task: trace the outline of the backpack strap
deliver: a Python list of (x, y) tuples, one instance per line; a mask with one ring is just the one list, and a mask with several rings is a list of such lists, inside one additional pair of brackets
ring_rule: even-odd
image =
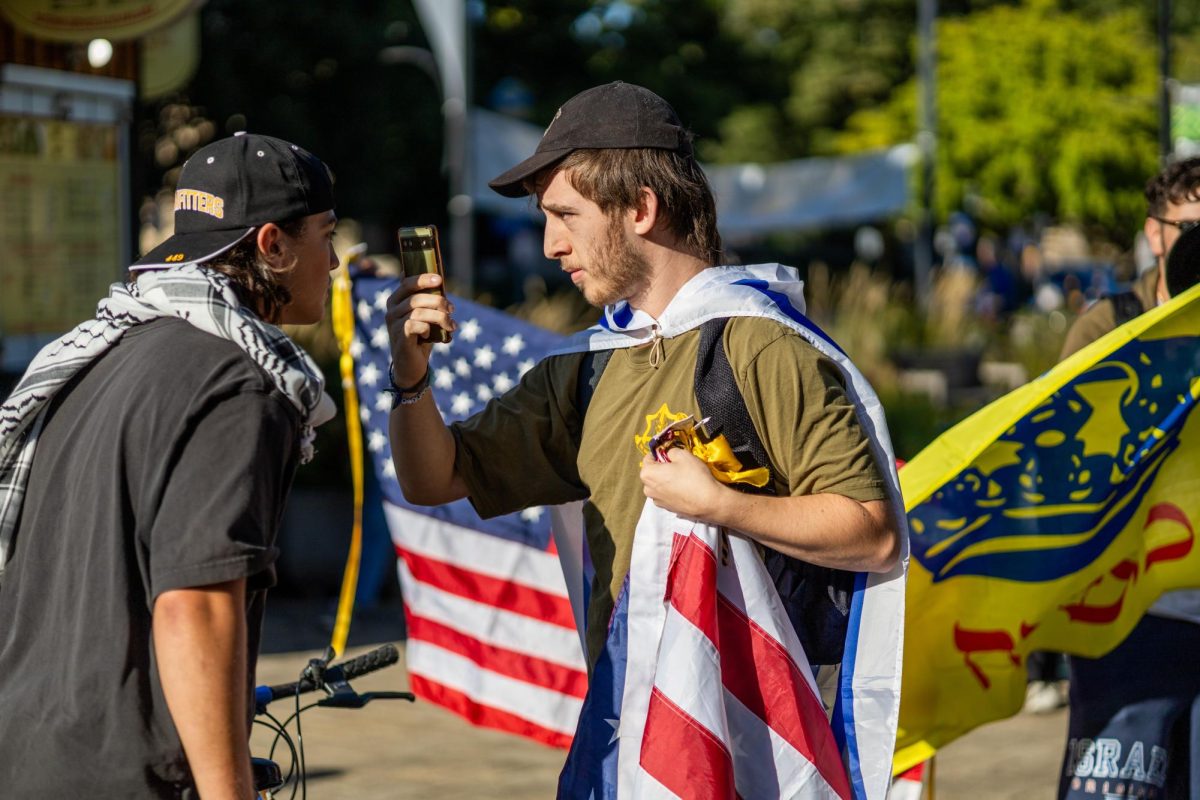
[(1117, 328), (1141, 315), (1145, 311), (1140, 300), (1134, 292), (1128, 290), (1123, 292), (1105, 296), (1113, 303)]
[[(810, 663), (814, 665), (833, 665), (843, 660), (850, 604), (856, 573), (810, 564), (762, 545), (764, 563)], [(732, 487), (740, 491), (774, 494), (777, 475), (771, 465), (765, 448), (754, 426), (725, 351), (723, 338), (728, 318), (709, 320), (701, 325), (695, 372), (695, 391), (701, 415), (712, 419), (707, 428), (712, 436), (723, 434), (745, 469), (766, 467), (772, 478), (763, 489), (737, 483)]]
[(695, 391), (701, 415), (711, 420), (705, 428), (711, 437), (723, 434), (745, 470), (764, 467), (769, 471), (771, 480), (761, 489), (746, 485), (737, 485), (738, 490), (754, 493), (775, 494), (776, 473), (771, 466), (766, 450), (754, 426), (725, 351), (723, 337), (729, 318), (717, 318), (701, 324), (694, 378)]

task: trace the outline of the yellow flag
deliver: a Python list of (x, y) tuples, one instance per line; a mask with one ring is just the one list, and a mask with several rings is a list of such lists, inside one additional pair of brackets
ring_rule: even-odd
[(1195, 546), (1195, 530), (1200, 521), (1200, 414), (1193, 414), (1200, 391), (1200, 290), (1198, 286), (1107, 335), (1036, 380), (998, 400), (941, 436), (900, 471), (911, 531), (912, 557), (908, 579), (902, 700), (895, 768), (898, 773), (928, 758), (939, 747), (979, 725), (1017, 713), (1024, 699), (1027, 655), (1045, 649), (1096, 658), (1118, 645), (1162, 591), (1200, 586), (1200, 549)]

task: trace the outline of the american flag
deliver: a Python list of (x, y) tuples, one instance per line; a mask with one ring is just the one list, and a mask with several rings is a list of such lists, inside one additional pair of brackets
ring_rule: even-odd
[[(537, 508), (490, 520), (481, 520), (466, 500), (438, 507), (413, 506), (405, 501), (396, 482), (387, 432), (391, 398), (383, 391), (388, 385), (389, 341), (384, 316), (387, 298), (397, 289), (397, 280), (360, 276), (354, 280), (355, 336), (352, 344), (366, 448), (382, 489), (385, 514), (397, 552), (408, 631), (406, 657), (413, 691), (420, 697), (454, 711), (475, 724), (516, 733), (553, 746), (569, 747), (587, 685), (586, 668), (562, 571), (551, 534), (549, 509)], [(545, 353), (562, 343), (561, 337), (493, 309), (455, 297), (457, 331), (450, 345), (435, 345), (430, 364), (435, 397), (446, 422), (467, 418), (513, 386)]]
[(577, 736), (560, 779), (559, 798), (623, 797), (650, 798), (848, 798), (856, 796), (807, 661), (760, 559), (746, 540), (732, 539), (711, 526), (687, 522), (649, 506), (637, 530), (633, 569), (619, 597), (604, 650), (594, 671), (597, 690), (586, 699)]

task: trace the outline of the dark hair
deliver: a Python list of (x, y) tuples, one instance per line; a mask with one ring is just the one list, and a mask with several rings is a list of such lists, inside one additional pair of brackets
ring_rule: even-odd
[(694, 158), (671, 151), (654, 148), (577, 149), (556, 165), (533, 177), (535, 184), (557, 171), (565, 171), (570, 184), (587, 199), (597, 204), (610, 217), (638, 205), (641, 187), (647, 187), (658, 196), (660, 210), (669, 230), (684, 241), (685, 246), (695, 255), (712, 264), (720, 263), (723, 258), (723, 247), (716, 223), (715, 201), (705, 175)]
[[(255, 311), (267, 322), (277, 323), (283, 310), (291, 300), (291, 294), (282, 281), (292, 265), (280, 270), (271, 266), (259, 254), (256, 235), (252, 233), (229, 250), (206, 263), (213, 270), (229, 277), (240, 302)], [(297, 238), (304, 232), (306, 216), (275, 223), (288, 237)]]
[(1169, 165), (1147, 183), (1145, 193), (1148, 205), (1148, 216), (1159, 216), (1165, 213), (1168, 204), (1177, 204), (1200, 201), (1200, 156), (1179, 161)]

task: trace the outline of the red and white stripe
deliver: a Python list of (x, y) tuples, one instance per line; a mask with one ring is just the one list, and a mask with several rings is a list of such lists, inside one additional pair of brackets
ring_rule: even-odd
[[(668, 606), (660, 649), (659, 667), (651, 694), (640, 759), (641, 768), (675, 796), (704, 796), (745, 798), (795, 796), (849, 798), (850, 786), (833, 735), (803, 654), (791, 655), (769, 616), (761, 625), (746, 609), (763, 603), (754, 586), (744, 586), (734, 571), (720, 568), (716, 548), (728, 548), (728, 543), (709, 542), (695, 532), (675, 535), (665, 596)], [(718, 572), (725, 572), (726, 581), (718, 581)]]
[[(687, 533), (664, 534), (662, 524), (683, 523), (656, 509), (646, 508), (635, 539), (635, 570), (642, 570), (639, 554), (658, 566), (631, 577), (631, 609), (659, 616), (657, 622), (629, 632), (630, 652), (620, 729), (621, 757), (620, 797), (850, 798), (853, 792), (807, 660), (759, 559), (745, 540), (730, 539), (713, 527), (686, 523)], [(652, 580), (657, 570), (657, 600), (632, 594), (636, 577)], [(636, 747), (636, 760), (626, 754)]]
[(887, 795), (887, 800), (922, 800), (931, 773), (932, 759), (923, 762), (896, 776)]
[(587, 675), (571, 605), (557, 554), (443, 522), (428, 515), (384, 503), (384, 508), (401, 563), (400, 577), (408, 624), (407, 661), (412, 689), (421, 698), (445, 706), (476, 724), (516, 733), (556, 747), (569, 747), (587, 686)]

